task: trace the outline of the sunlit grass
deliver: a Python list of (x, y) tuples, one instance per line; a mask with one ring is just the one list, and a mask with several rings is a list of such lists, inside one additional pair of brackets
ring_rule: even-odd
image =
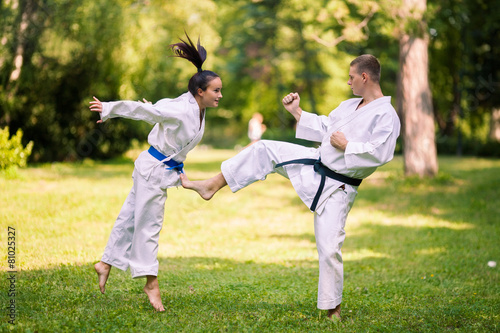
[[(347, 237), (343, 247), (345, 279), (342, 323), (336, 326), (325, 319), (325, 313), (316, 309), (317, 275), (318, 268), (312, 215), (297, 197), (288, 181), (276, 174), (234, 194), (226, 187), (211, 201), (205, 202), (194, 192), (173, 188), (168, 191), (165, 222), (159, 239), (160, 285), (167, 313), (159, 314), (153, 312), (142, 290), (143, 280), (132, 280), (128, 272), (112, 271), (106, 295), (100, 295), (92, 265), (100, 259), (115, 219), (132, 185), (133, 161), (138, 151), (129, 152), (126, 158), (108, 162), (87, 161), (77, 164), (57, 163), (23, 168), (15, 179), (0, 178), (0, 222), (2, 226), (2, 262), (7, 262), (6, 231), (8, 225), (16, 229), (17, 259), (17, 323), (15, 327), (7, 324), (7, 319), (0, 321), (0, 330), (52, 332), (97, 331), (107, 332), (180, 331), (272, 331), (320, 332), (339, 329), (346, 332), (381, 331), (450, 331), (475, 332), (499, 330), (500, 296), (498, 267), (488, 267), (488, 261), (500, 261), (498, 217), (500, 213), (500, 160), (444, 157), (440, 161), (440, 173), (436, 179), (404, 178), (400, 156), (363, 182), (346, 226)], [(200, 147), (189, 156), (185, 169), (191, 179), (208, 178), (219, 172), (221, 161), (238, 153), (232, 150), (216, 151)], [(3, 307), (10, 300), (1, 292), (0, 301)]]

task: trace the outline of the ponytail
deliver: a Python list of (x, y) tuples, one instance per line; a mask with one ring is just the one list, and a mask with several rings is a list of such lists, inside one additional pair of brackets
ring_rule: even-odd
[(207, 89), (209, 82), (219, 76), (214, 72), (202, 69), (202, 66), (206, 59), (207, 53), (204, 47), (200, 45), (200, 39), (198, 39), (197, 48), (193, 43), (186, 32), (187, 42), (181, 39), (180, 43), (171, 44), (170, 47), (174, 53), (174, 57), (178, 57), (183, 58), (191, 62), (197, 69), (197, 73), (193, 75), (189, 81), (188, 88), (192, 95), (196, 96), (199, 88), (204, 91)]

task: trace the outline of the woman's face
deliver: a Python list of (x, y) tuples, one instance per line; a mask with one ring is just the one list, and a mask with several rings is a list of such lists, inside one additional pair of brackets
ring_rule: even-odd
[(201, 108), (212, 107), (218, 107), (219, 101), (223, 96), (221, 92), (222, 88), (222, 83), (221, 78), (217, 77), (209, 82), (207, 89), (203, 92), (200, 88), (198, 91), (199, 95), (201, 97), (200, 104), (199, 102)]

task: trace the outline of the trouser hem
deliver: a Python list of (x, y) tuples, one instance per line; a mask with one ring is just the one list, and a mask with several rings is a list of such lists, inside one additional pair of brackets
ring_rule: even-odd
[(132, 278), (142, 278), (148, 276), (157, 276), (158, 274), (158, 270), (151, 269), (143, 270), (135, 269), (131, 268), (131, 272)]
[(321, 310), (328, 310), (336, 308), (342, 302), (342, 298), (341, 296), (331, 301), (327, 301), (329, 302), (323, 301), (317, 303), (317, 308)]
[(235, 178), (232, 171), (232, 167), (229, 163), (228, 161), (224, 161), (221, 165), (221, 171), (226, 182), (233, 193), (236, 192), (242, 188), (244, 187), (242, 186), (236, 182)]
[(117, 260), (114, 260), (103, 257), (101, 260), (103, 262), (110, 265), (123, 271), (127, 271), (127, 270), (129, 266), (128, 264), (121, 262)]

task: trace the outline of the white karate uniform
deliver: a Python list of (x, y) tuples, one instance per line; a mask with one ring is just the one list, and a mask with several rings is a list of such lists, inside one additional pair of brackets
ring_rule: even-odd
[[(221, 170), (231, 190), (235, 192), (258, 180), (264, 180), (268, 174), (276, 172), (290, 179), (294, 188), (304, 203), (310, 207), (315, 196), (321, 180), (320, 174), (316, 173), (311, 165), (292, 164), (277, 168), (277, 164), (295, 159), (310, 158), (316, 159), (321, 158), (322, 163), (331, 170), (352, 178), (363, 179), (373, 173), (377, 167), (389, 162), (393, 157), (396, 141), (400, 131), (400, 121), (390, 102), (390, 97), (381, 97), (356, 110), (362, 98), (349, 99), (343, 102), (327, 116), (321, 116), (303, 111), (297, 126), (296, 137), (322, 143), (317, 149), (284, 142), (262, 140), (247, 148), (234, 157), (222, 163)], [(343, 190), (341, 182), (328, 177), (314, 214), (314, 223), (319, 262), (318, 309), (332, 309), (342, 302), (343, 266), (341, 250), (345, 237), (345, 222), (357, 194), (357, 186), (345, 185)], [(337, 131), (343, 132), (349, 142), (345, 151), (338, 150), (330, 144), (330, 135)]]
[[(167, 188), (181, 185), (178, 170), (168, 170), (167, 166), (151, 155), (148, 151), (143, 151), (135, 162), (133, 177), (134, 184), (117, 218), (101, 260), (124, 271), (130, 268), (133, 278), (143, 277), (147, 275), (158, 276), (158, 262), (157, 258), (159, 234), (161, 230), (164, 216), (164, 206), (167, 195)], [(148, 136), (148, 143), (168, 158), (164, 161), (172, 160), (181, 163), (186, 159), (187, 153), (195, 147), (202, 139), (205, 123), (204, 117), (200, 125), (200, 109), (192, 93), (188, 92), (174, 99), (163, 99), (152, 105), (147, 103), (128, 101), (122, 101), (103, 103), (102, 120), (105, 121), (110, 118), (119, 117), (137, 120), (142, 120), (155, 125)]]

